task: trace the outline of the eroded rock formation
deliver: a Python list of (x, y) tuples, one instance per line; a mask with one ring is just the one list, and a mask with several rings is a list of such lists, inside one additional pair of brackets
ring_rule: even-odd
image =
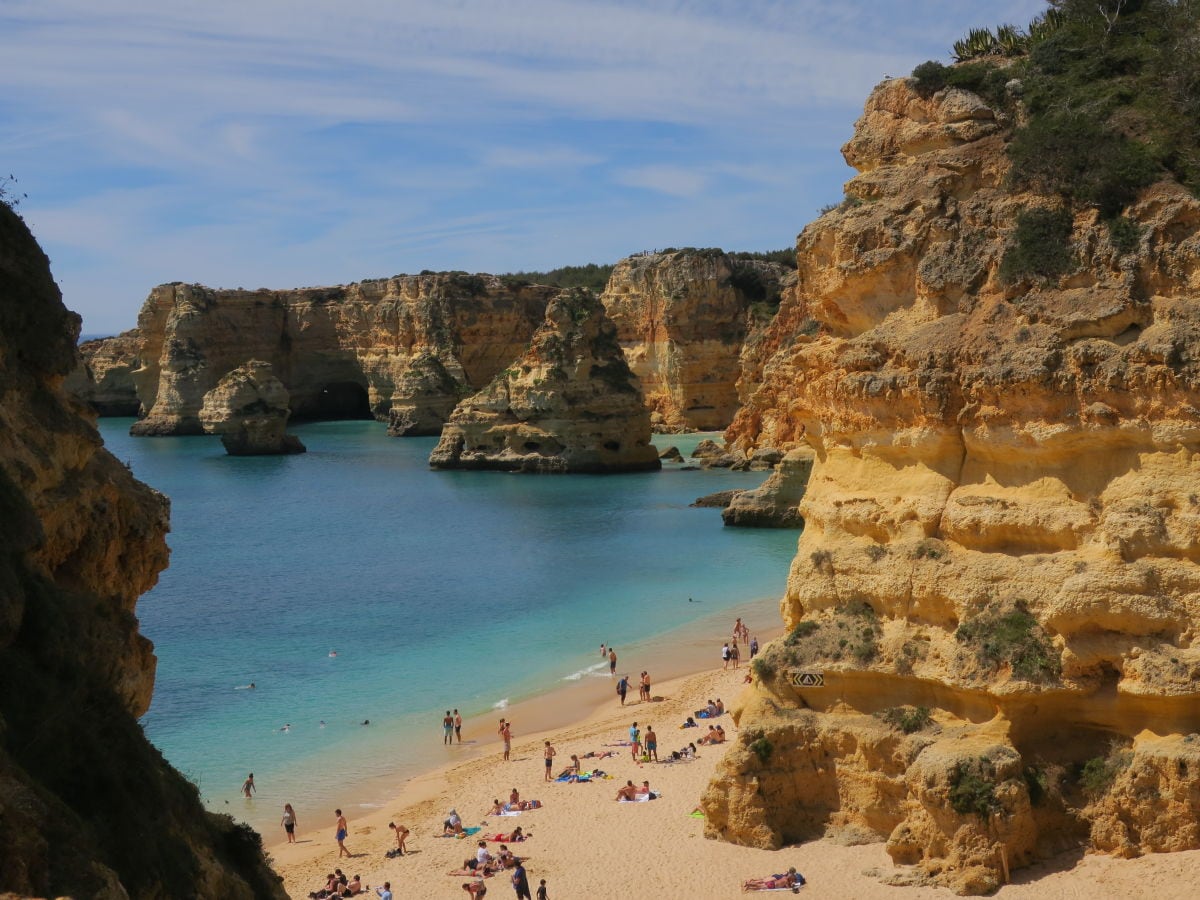
[(18, 216), (0, 203), (0, 673), (0, 894), (85, 897), (99, 900), (174, 897), (284, 898), (280, 882), (266, 867), (257, 835), (228, 818), (204, 812), (196, 789), (170, 767), (144, 737), (135, 719), (149, 706), (155, 667), (151, 644), (138, 633), (134, 604), (167, 564), (168, 500), (139, 482), (104, 449), (87, 408), (64, 389), (64, 381), (76, 363), (79, 317), (64, 308), (47, 260)]
[(786, 454), (763, 484), (756, 489), (739, 492), (722, 512), (723, 523), (730, 526), (796, 528), (804, 526), (799, 510), (813, 465), (814, 454), (808, 447), (793, 449)]
[(290, 410), (287, 390), (274, 374), (269, 363), (253, 360), (227, 373), (205, 396), (199, 417), (206, 433), (219, 434), (226, 450), (231, 456), (301, 454), (307, 450), (298, 438), (285, 432)]
[(544, 322), (534, 335), (529, 350), (479, 393), (463, 401), (452, 414), (430, 459), (431, 467), (541, 472), (608, 472), (656, 470), (662, 467), (651, 441), (650, 420), (638, 382), (625, 361), (612, 324), (599, 301), (587, 289), (571, 289), (556, 295), (547, 309)]
[[(346, 286), (278, 291), (219, 290), (178, 283), (153, 288), (138, 317), (137, 367), (132, 374), (139, 403), (147, 415), (132, 428), (139, 435), (200, 434), (199, 412), (205, 396), (225, 374), (251, 358), (269, 362), (289, 393), (293, 418), (375, 418), (387, 422), (393, 434), (436, 434), (459, 399), (483, 386), (525, 349), (555, 289), (536, 285), (510, 286), (495, 276), (442, 273), (364, 281)], [(100, 369), (94, 358), (89, 363), (95, 375)]]
[(755, 260), (739, 260), (719, 250), (683, 250), (628, 257), (617, 264), (600, 299), (615, 325), (629, 365), (641, 380), (656, 431), (670, 432), (723, 429), (731, 422), (739, 404), (738, 381), (743, 377), (741, 355), (744, 342), (757, 336), (772, 314), (767, 298), (777, 298), (787, 270), (777, 264)]
[[(1135, 247), (1124, 254), (1094, 210), (1073, 216), (1070, 275), (1004, 283), (998, 271), (1020, 211), (1055, 201), (1006, 188), (1008, 121), (973, 94), (949, 88), (924, 99), (902, 78), (876, 88), (843, 155), (860, 173), (846, 185), (848, 201), (807, 227), (798, 240), (798, 282), (759, 344), (763, 381), (726, 434), (735, 447), (812, 447), (816, 458), (800, 510), (805, 524), (781, 609), (791, 635), (770, 645), (755, 664), (761, 680), (739, 715), (741, 737), (704, 800), (708, 834), (755, 845), (777, 845), (834, 830), (884, 838), (895, 861), (918, 866), (910, 874), (974, 893), (993, 888), (1012, 869), (1073, 842), (1126, 854), (1200, 846), (1200, 770), (1194, 754), (1200, 719), (1200, 373), (1200, 202), (1172, 181), (1146, 188), (1127, 212), (1141, 232)], [(792, 684), (791, 673), (823, 674), (824, 686)]]
[(137, 416), (141, 411), (133, 379), (133, 373), (139, 366), (138, 356), (141, 345), (141, 334), (135, 329), (116, 336), (88, 341), (80, 345), (83, 363), (68, 374), (65, 385), (69, 391), (86, 402), (101, 416)]

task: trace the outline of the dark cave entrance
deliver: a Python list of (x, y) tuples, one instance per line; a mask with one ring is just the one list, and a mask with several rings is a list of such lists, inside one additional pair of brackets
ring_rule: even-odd
[(373, 419), (367, 390), (360, 384), (351, 381), (329, 382), (319, 391), (297, 404), (292, 416), (293, 420), (348, 420)]

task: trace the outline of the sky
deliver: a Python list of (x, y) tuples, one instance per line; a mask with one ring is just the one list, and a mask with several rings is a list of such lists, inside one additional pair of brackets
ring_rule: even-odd
[(973, 27), (1026, 23), (1047, 5), (1040, 0), (448, 0), (0, 0), (0, 176), (12, 174), (21, 213), (46, 251), (67, 305), (84, 316), (84, 333), (111, 333), (131, 327), (151, 286), (175, 280), (219, 287), (276, 288), (336, 284), (427, 269), (501, 273), (610, 262), (646, 249), (689, 246), (759, 251), (788, 247), (823, 205), (839, 201), (852, 172), (839, 155), (872, 86), (932, 58), (948, 63), (951, 44)]

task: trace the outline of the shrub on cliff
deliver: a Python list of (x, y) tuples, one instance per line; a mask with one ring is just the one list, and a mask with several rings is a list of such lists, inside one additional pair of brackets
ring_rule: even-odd
[(1000, 265), (999, 275), (1002, 282), (1009, 284), (1025, 280), (1052, 279), (1069, 273), (1074, 267), (1071, 251), (1072, 217), (1066, 209), (1031, 208), (1019, 213), (1012, 241), (1006, 250)]
[(955, 634), (957, 641), (973, 649), (980, 663), (995, 669), (1005, 664), (1009, 665), (1014, 676), (1031, 681), (1042, 681), (1057, 678), (1061, 672), (1061, 660), (1047, 634), (1023, 603), (1019, 601), (1007, 608), (994, 604), (960, 625)]
[(957, 763), (952, 771), (950, 778), (949, 802), (954, 811), (962, 815), (974, 814), (985, 820), (1001, 806), (995, 794), (995, 771), (988, 757), (980, 757), (970, 761)]

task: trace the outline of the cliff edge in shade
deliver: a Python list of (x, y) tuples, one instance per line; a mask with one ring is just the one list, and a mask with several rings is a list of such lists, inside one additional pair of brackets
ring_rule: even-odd
[(167, 564), (168, 503), (164, 497), (139, 482), (104, 449), (88, 410), (62, 387), (77, 362), (78, 317), (64, 308), (47, 259), (19, 217), (0, 203), (0, 673), (0, 893), (118, 900), (161, 897), (284, 898), (280, 881), (266, 866), (258, 835), (227, 817), (204, 812), (196, 788), (169, 766), (145, 738), (135, 719), (149, 707), (156, 663), (150, 643), (138, 633), (134, 605)]

